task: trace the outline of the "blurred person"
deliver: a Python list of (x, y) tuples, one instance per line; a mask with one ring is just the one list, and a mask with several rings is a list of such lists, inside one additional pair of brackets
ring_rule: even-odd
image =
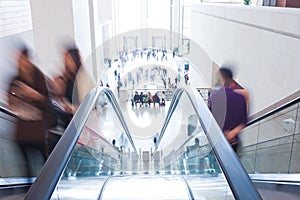
[(145, 105), (144, 104), (144, 102), (146, 102), (144, 99), (145, 94), (144, 96), (143, 92), (141, 92), (139, 96), (140, 107), (141, 106)]
[(249, 100), (249, 93), (243, 88), (234, 81), (232, 71), (226, 66), (224, 66), (220, 68), (220, 73), (222, 80), (223, 84), (227, 87), (229, 87), (233, 89), (234, 91), (235, 92), (240, 94), (244, 96), (246, 104), (247, 112), (248, 114)]
[(237, 87), (234, 89), (233, 87), (234, 91), (234, 92), (238, 93), (244, 96), (246, 104), (246, 111), (248, 115), (249, 109), (249, 95), (248, 91), (247, 91), (243, 88)]
[(117, 73), (118, 75), (116, 68), (114, 71), (115, 80), (117, 80)]
[(132, 79), (132, 89), (134, 89), (135, 81), (136, 80)]
[(102, 88), (104, 86), (102, 81), (101, 79), (99, 84)]
[(219, 71), (223, 82), (223, 86), (219, 89), (212, 92), (209, 99), (209, 107), (218, 124), (222, 130), (225, 136), (236, 153), (240, 145), (240, 141), (238, 135), (245, 127), (247, 122), (247, 105), (245, 97), (242, 94), (235, 92), (235, 87), (233, 87), (233, 77), (232, 73), (230, 69), (225, 67), (221, 67)]
[(165, 92), (166, 91), (162, 91), (161, 96), (160, 94), (161, 104), (159, 105), (164, 106), (165, 106), (166, 97)]
[(185, 83), (187, 86), (189, 83), (189, 76), (187, 71), (184, 75)]
[(121, 81), (118, 81), (117, 84), (117, 89), (118, 97), (120, 97), (120, 89), (123, 85)]
[(127, 79), (125, 77), (124, 84), (126, 88), (127, 86)]
[(180, 82), (181, 76), (179, 72), (178, 74), (178, 80), (177, 78), (178, 82)]
[(148, 92), (147, 96), (146, 97), (146, 101), (148, 104), (150, 108), (150, 106), (152, 101), (152, 97), (151, 92)]
[[(136, 90), (134, 97), (133, 98), (133, 102), (136, 107), (137, 107), (137, 103), (141, 102), (140, 101), (140, 94), (139, 96), (137, 91)], [(132, 105), (133, 107), (133, 104)]]
[(56, 125), (55, 113), (50, 110), (51, 106), (48, 96), (48, 91), (43, 73), (30, 61), (28, 47), (22, 47), (17, 54), (17, 61), (18, 75), (12, 79), (9, 88), (8, 95), (9, 109), (18, 116), (17, 120), (15, 140), (18, 143), (23, 154), (27, 165), (27, 176), (37, 176), (34, 172), (36, 167), (32, 156), (33, 151), (37, 151), (41, 153), (44, 162), (46, 161), (48, 154), (46, 146), (46, 138), (47, 134), (46, 129)]
[(63, 127), (61, 128), (66, 128), (71, 120), (80, 102), (78, 92), (78, 86), (75, 81), (82, 64), (82, 62), (79, 50), (75, 47), (71, 47), (66, 49), (64, 53), (64, 69), (63, 74), (55, 78), (52, 84), (52, 88), (55, 98), (57, 108), (57, 112), (59, 115), (60, 121), (59, 125)]
[(164, 89), (167, 89), (166, 79), (164, 78), (162, 78), (163, 83), (164, 87)]
[[(65, 48), (63, 56), (64, 64), (64, 69), (63, 73), (59, 76), (54, 78), (54, 80), (48, 84), (52, 95), (52, 103), (55, 109), (58, 122), (58, 126), (50, 130), (48, 136), (47, 140), (49, 152), (51, 152), (54, 148), (61, 137), (62, 134), (69, 124), (80, 103), (88, 92), (96, 85), (93, 80), (87, 72), (82, 65), (82, 61), (79, 50), (74, 45), (70, 47)], [(102, 80), (99, 84), (103, 84)]]
[(113, 138), (112, 143), (113, 147), (118, 151), (120, 151), (119, 147), (116, 146), (116, 140), (114, 139)]
[(198, 138), (195, 138), (194, 141), (195, 143), (193, 145), (189, 146), (187, 146), (187, 152), (189, 152), (196, 149), (200, 147), (200, 142)]
[(160, 105), (160, 99), (157, 94), (156, 92), (155, 94), (152, 98), (153, 100), (153, 104), (155, 108), (155, 103), (158, 103), (159, 107)]

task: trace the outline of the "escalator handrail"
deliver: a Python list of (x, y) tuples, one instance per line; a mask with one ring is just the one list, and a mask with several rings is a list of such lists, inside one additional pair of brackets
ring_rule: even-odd
[(257, 123), (264, 119), (266, 119), (266, 118), (271, 116), (281, 111), (294, 105), (295, 104), (299, 103), (300, 101), (300, 97), (298, 97), (294, 99), (270, 111), (255, 118), (250, 120), (247, 124), (247, 126), (249, 126)]
[(19, 116), (4, 106), (1, 106), (0, 104), (0, 112), (4, 113), (14, 118), (18, 119), (19, 117)]
[[(173, 113), (174, 113), (175, 109), (176, 108), (178, 103), (179, 95), (180, 88), (175, 91), (171, 102), (170, 105), (165, 121), (162, 129), (161, 130), (160, 134), (157, 140), (157, 143), (155, 145), (155, 151), (157, 150), (162, 138), (163, 138), (164, 134), (169, 123)], [(181, 97), (181, 94), (180, 95)]]
[(111, 178), (112, 177), (107, 177), (104, 183), (101, 188), (100, 193), (99, 191), (99, 195), (97, 199), (100, 200), (102, 200), (103, 194), (105, 190), (107, 185), (108, 185), (108, 183)]
[(195, 198), (191, 188), (189, 184), (186, 179), (182, 176), (180, 176), (181, 180), (183, 181), (185, 186), (187, 190), (189, 195), (189, 199), (192, 200), (196, 199)]
[(26, 195), (25, 199), (33, 199), (46, 200), (50, 199), (53, 192), (71, 156), (72, 152), (75, 147), (81, 133), (89, 117), (89, 115), (94, 107), (100, 94), (104, 93), (108, 98), (111, 102), (111, 104), (120, 120), (122, 124), (128, 138), (133, 147), (135, 152), (137, 152), (129, 132), (123, 116), (115, 98), (112, 92), (109, 88), (100, 87), (96, 87), (89, 92), (86, 96), (84, 100), (81, 104), (78, 109), (66, 130), (53, 151), (44, 165), (39, 175), (36, 180), (31, 187)]
[(106, 88), (104, 91), (110, 99), (112, 106), (113, 104), (113, 110), (114, 108), (116, 115), (117, 113), (118, 118), (122, 125), (122, 127), (123, 127), (128, 140), (133, 148), (134, 152), (137, 153), (137, 150), (134, 143), (132, 138), (130, 132), (126, 123), (120, 107), (112, 91), (111, 90)]
[(269, 183), (269, 182), (273, 183), (282, 184), (296, 185), (299, 186), (300, 184), (300, 174), (281, 174), (275, 173), (277, 174), (249, 174), (249, 175), (253, 182), (264, 182)]
[(256, 189), (252, 183), (250, 178), (242, 165), (239, 160), (239, 159), (226, 139), (203, 99), (200, 95), (197, 90), (190, 87), (186, 87), (184, 88), (178, 88), (175, 92), (164, 124), (158, 139), (156, 147), (156, 152), (158, 149), (161, 141), (165, 134), (166, 129), (169, 126), (170, 120), (180, 100), (183, 93), (187, 93), (186, 94), (196, 114), (204, 132), (206, 135), (208, 140), (212, 146), (212, 150), (214, 153), (221, 167), (231, 189), (234, 196), (238, 199), (261, 199), (261, 197)]

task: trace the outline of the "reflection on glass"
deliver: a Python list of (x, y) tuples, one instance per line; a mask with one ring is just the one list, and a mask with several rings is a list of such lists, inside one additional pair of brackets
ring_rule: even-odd
[(290, 134), (293, 134), (295, 130), (296, 112), (297, 111), (295, 106), (291, 106), (293, 107), (287, 109), (283, 111), (281, 111), (265, 119), (260, 122), (260, 130), (259, 139), (258, 137), (259, 142), (266, 141), (277, 138), (282, 136), (286, 136)]
[(248, 173), (299, 173), (300, 171), (296, 163), (298, 163), (298, 141), (297, 127), (298, 125), (297, 120), (299, 120), (298, 104), (295, 104), (262, 120), (246, 128), (242, 133), (243, 143), (242, 141), (243, 148), (240, 150), (241, 160)]
[[(292, 153), (290, 166), (289, 171), (289, 173), (300, 173), (299, 157), (300, 153), (300, 135), (298, 132), (294, 137)], [(298, 119), (299, 121), (299, 118)]]

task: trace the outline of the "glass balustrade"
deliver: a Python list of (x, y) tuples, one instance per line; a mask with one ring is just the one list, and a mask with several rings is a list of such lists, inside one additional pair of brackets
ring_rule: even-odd
[(272, 173), (300, 173), (299, 160), (299, 140), (300, 136), (299, 127), (299, 112), (299, 104), (297, 103), (289, 107), (273, 114), (249, 126), (241, 133), (242, 143), (242, 147), (240, 150), (240, 159), (248, 173), (252, 174), (255, 173), (265, 174)]

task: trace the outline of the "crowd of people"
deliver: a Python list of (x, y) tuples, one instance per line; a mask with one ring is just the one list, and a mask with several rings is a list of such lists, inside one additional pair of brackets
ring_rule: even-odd
[[(175, 75), (177, 74), (170, 72), (169, 74), (171, 75), (168, 75), (168, 71), (165, 67), (161, 66), (155, 66), (157, 65), (150, 67), (138, 67), (136, 71), (127, 72), (126, 75), (121, 78), (121, 75), (120, 70), (115, 69), (114, 72), (115, 81), (118, 88), (122, 87), (128, 89), (134, 89), (145, 83), (158, 83), (156, 84), (160, 86), (158, 89), (175, 89), (179, 86), (180, 82), (180, 75)], [(174, 76), (174, 79), (171, 78), (171, 76)]]
[(163, 90), (160, 96), (156, 93), (152, 96), (151, 92), (145, 93), (141, 92), (139, 95), (137, 91), (136, 90), (135, 94), (131, 100), (132, 108), (137, 107), (138, 103), (140, 106), (141, 107), (150, 107), (152, 102), (154, 108), (156, 104), (159, 106), (165, 106), (166, 96), (165, 98), (165, 93)]
[[(144, 49), (136, 49), (129, 52), (125, 50), (119, 52), (119, 57), (116, 59), (108, 59), (108, 67), (112, 69), (115, 83), (109, 85), (115, 85), (119, 94), (120, 88), (131, 89), (133, 90), (138, 88), (143, 84), (151, 83), (155, 83), (160, 87), (157, 89), (176, 89), (181, 83), (182, 76), (185, 84), (190, 85), (189, 81), (188, 70), (185, 70), (183, 75), (182, 73), (181, 66), (177, 66), (175, 70), (168, 70), (165, 63), (159, 63), (168, 61), (168, 52), (164, 49), (146, 48)], [(137, 68), (137, 70), (128, 70), (128, 62), (138, 61), (142, 63), (143, 59), (145, 61), (160, 61), (155, 63), (151, 67), (147, 66), (142, 66)], [(174, 59), (177, 53), (173, 53), (173, 57)], [(166, 64), (170, 65), (171, 62)]]
[[(158, 61), (168, 61), (167, 50), (163, 48), (146, 48), (142, 49), (135, 49), (130, 52), (126, 51), (128, 50), (123, 50), (119, 51), (119, 55), (118, 59), (120, 59), (122, 64), (123, 62), (124, 64), (129, 61), (133, 61), (133, 60), (138, 58), (142, 59), (146, 59), (148, 61), (151, 59)], [(173, 58), (174, 58), (176, 54), (174, 52), (173, 54)]]

